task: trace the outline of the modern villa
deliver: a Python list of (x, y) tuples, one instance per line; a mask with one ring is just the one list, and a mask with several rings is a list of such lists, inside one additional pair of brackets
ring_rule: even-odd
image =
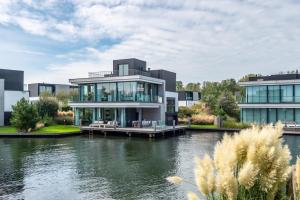
[(190, 107), (192, 106), (201, 100), (201, 94), (200, 92), (186, 91), (178, 91), (179, 106), (186, 107)]
[(36, 101), (39, 99), (40, 95), (44, 93), (48, 93), (50, 95), (56, 95), (60, 93), (69, 93), (74, 90), (77, 90), (77, 87), (75, 86), (70, 85), (66, 84), (61, 84), (43, 83), (30, 83), (32, 84), (28, 84), (28, 89), (29, 93), (30, 101)]
[(13, 70), (5, 69), (0, 69), (0, 126), (7, 125), (9, 124), (9, 122), (11, 115), (12, 109), (12, 105), (15, 105), (18, 101), (24, 97), (27, 101), (29, 98), (29, 93), (28, 91), (24, 91), (24, 72), (22, 71)]
[(280, 120), (283, 123), (293, 123), (300, 124), (300, 74), (280, 74), (278, 75), (265, 76), (257, 77), (250, 77), (249, 81), (245, 82), (238, 83), (245, 88), (245, 94), (242, 101), (239, 105), (241, 109), (241, 122), (262, 124), (271, 123), (275, 123)]
[(75, 125), (87, 125), (97, 121), (117, 121), (120, 127), (132, 127), (136, 124), (150, 124), (153, 122), (161, 124), (171, 125), (175, 122), (177, 125), (178, 99), (178, 94), (176, 91), (176, 73), (164, 70), (152, 70), (146, 66), (146, 62), (133, 58), (113, 61), (113, 72), (91, 72), (87, 78), (70, 79), (70, 83), (78, 86), (78, 97), (72, 100), (69, 104), (73, 109), (75, 113)]

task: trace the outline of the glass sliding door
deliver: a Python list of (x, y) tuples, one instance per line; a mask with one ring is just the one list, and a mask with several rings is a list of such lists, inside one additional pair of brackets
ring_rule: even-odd
[(277, 122), (277, 118), (276, 109), (274, 108), (269, 108), (268, 111), (268, 116), (269, 120), (268, 123), (276, 124), (275, 123)]
[(293, 109), (279, 109), (277, 110), (278, 114), (278, 121), (281, 121), (283, 123), (290, 122), (294, 121), (294, 116)]
[(116, 101), (116, 83), (99, 83), (101, 84), (97, 84), (97, 101), (104, 102), (112, 102)]

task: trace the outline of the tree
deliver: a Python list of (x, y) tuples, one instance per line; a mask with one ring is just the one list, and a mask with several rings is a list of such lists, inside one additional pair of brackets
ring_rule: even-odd
[(201, 90), (201, 84), (199, 83), (189, 83), (185, 86), (185, 90), (190, 91), (196, 92), (200, 92)]
[(176, 81), (176, 91), (183, 91), (184, 89), (184, 87), (182, 81)]
[(54, 118), (57, 114), (58, 108), (59, 110), (59, 105), (57, 99), (53, 97), (40, 97), (40, 98), (36, 103), (37, 110), (40, 117), (42, 118), (47, 117)]
[(219, 104), (221, 110), (225, 112), (224, 113), (231, 117), (236, 118), (234, 119), (239, 119), (240, 115), (239, 107), (238, 106), (235, 98), (232, 94), (228, 92), (223, 92), (225, 93), (222, 93), (219, 99), (218, 105)]
[(10, 121), (13, 126), (17, 128), (17, 130), (24, 132), (29, 132), (33, 129), (34, 129), (39, 119), (37, 111), (35, 106), (34, 105), (29, 103), (30, 102), (24, 99), (26, 98), (22, 98), (15, 106), (12, 106), (12, 116)]

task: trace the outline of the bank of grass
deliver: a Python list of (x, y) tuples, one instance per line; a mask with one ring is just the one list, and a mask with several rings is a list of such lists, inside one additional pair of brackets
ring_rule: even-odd
[[(80, 131), (79, 127), (74, 126), (70, 125), (51, 125), (53, 126), (44, 127), (39, 129), (32, 132), (30, 133), (33, 134), (57, 134), (70, 133), (79, 132)], [(0, 134), (17, 134), (17, 131), (15, 127), (7, 126), (3, 127), (0, 127)]]
[(15, 127), (7, 126), (2, 126), (4, 127), (0, 127), (0, 134), (7, 133), (8, 134), (12, 134), (17, 132)]
[(192, 129), (198, 129), (205, 128), (206, 129), (207, 128), (208, 129), (210, 128), (213, 129), (218, 127), (215, 125), (201, 125), (191, 124), (190, 127)]
[(33, 133), (38, 133), (45, 134), (54, 133), (52, 134), (68, 133), (78, 132), (80, 131), (79, 127), (74, 126), (70, 125), (51, 125), (53, 126), (44, 127), (37, 130), (33, 131)]

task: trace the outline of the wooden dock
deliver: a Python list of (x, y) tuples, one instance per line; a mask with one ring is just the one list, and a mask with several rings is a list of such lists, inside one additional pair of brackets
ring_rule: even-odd
[(167, 137), (186, 134), (185, 133), (186, 129), (186, 126), (168, 126), (161, 128), (132, 128), (109, 128), (97, 127), (84, 126), (80, 127), (81, 132), (90, 134), (91, 135), (96, 134), (100, 134), (106, 136), (111, 135), (109, 136), (117, 135), (130, 136), (128, 137), (137, 136), (142, 136), (152, 138), (163, 137)]

